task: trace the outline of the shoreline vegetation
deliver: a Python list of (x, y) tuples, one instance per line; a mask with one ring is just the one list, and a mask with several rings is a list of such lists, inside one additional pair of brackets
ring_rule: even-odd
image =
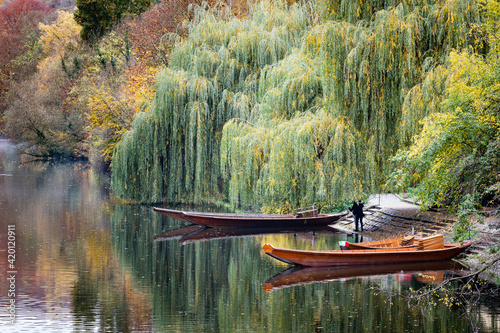
[(112, 192), (119, 199), (142, 203), (165, 202), (222, 202), (233, 207), (258, 207), (262, 213), (281, 213), (315, 203), (325, 211), (345, 208), (351, 200), (362, 199), (379, 192), (407, 193), (418, 199), (424, 209), (447, 207), (456, 217), (453, 238), (462, 240), (481, 219), (482, 206), (497, 210), (500, 200), (500, 74), (500, 2), (487, 0), (383, 1), (346, 1), (338, 0), (230, 2), (175, 0), (166, 1), (134, 0), (124, 7), (120, 1), (58, 1), (18, 0), (0, 2), (0, 25), (5, 32), (0, 39), (0, 107), (0, 130), (24, 155), (88, 159), (94, 169), (111, 173)]

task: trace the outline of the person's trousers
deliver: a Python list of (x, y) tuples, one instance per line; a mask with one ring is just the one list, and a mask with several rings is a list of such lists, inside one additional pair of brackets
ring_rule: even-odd
[(361, 231), (363, 231), (363, 216), (359, 216), (355, 215), (354, 217), (355, 223), (355, 230), (359, 230), (358, 227), (358, 221), (361, 228)]

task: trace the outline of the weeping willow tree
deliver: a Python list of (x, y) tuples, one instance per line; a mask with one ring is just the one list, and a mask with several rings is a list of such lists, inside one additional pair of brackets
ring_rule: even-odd
[[(377, 189), (387, 171), (387, 159), (419, 130), (418, 120), (432, 109), (433, 105), (425, 105), (425, 87), (436, 84), (439, 69), (450, 50), (474, 43), (474, 37), (469, 32), (472, 25), (480, 20), (479, 10), (474, 0), (353, 1), (321, 0), (288, 7), (278, 2), (260, 2), (253, 5), (247, 18), (241, 19), (218, 15), (213, 11), (200, 11), (187, 39), (176, 46), (169, 68), (159, 75), (157, 94), (151, 110), (137, 117), (131, 132), (124, 136), (113, 158), (113, 188), (118, 195), (142, 201), (202, 201), (207, 198), (227, 198), (234, 204), (250, 204), (274, 211), (315, 202), (326, 208), (337, 206), (350, 199), (359, 198)], [(436, 73), (435, 81), (429, 73)]]
[(226, 177), (230, 178), (229, 199), (233, 202), (242, 199), (272, 210), (316, 202), (325, 207), (337, 206), (349, 199), (359, 198), (376, 189), (388, 171), (387, 159), (421, 129), (419, 121), (437, 107), (431, 87), (437, 90), (443, 87), (443, 78), (440, 72), (447, 54), (453, 48), (473, 44), (473, 39), (469, 33), (471, 26), (479, 21), (479, 9), (474, 1), (329, 1), (326, 6), (330, 20), (314, 26), (305, 34), (301, 49), (272, 66), (263, 69), (259, 87), (259, 102), (255, 107), (260, 117), (252, 124), (235, 121), (226, 124), (222, 142), (223, 162)]
[(253, 117), (253, 107), (256, 103), (260, 72), (265, 66), (276, 63), (299, 47), (302, 35), (310, 24), (310, 16), (305, 8), (297, 6), (289, 9), (282, 3), (263, 2), (251, 7), (249, 19), (240, 19), (230, 16), (229, 11), (219, 8), (210, 10), (200, 9), (190, 29), (188, 38), (177, 45), (172, 53), (169, 67), (159, 74), (157, 81), (157, 93), (149, 111), (139, 114), (135, 120), (131, 131), (124, 135), (114, 154), (112, 165), (112, 187), (117, 196), (144, 202), (178, 201), (199, 202), (220, 198), (227, 189), (222, 180), (220, 166), (220, 141), (224, 124), (234, 118), (249, 119)]

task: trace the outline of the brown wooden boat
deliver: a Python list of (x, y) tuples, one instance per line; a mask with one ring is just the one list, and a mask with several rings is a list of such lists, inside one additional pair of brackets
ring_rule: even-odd
[[(330, 267), (308, 267), (294, 266), (287, 269), (266, 281), (263, 285), (263, 289), (267, 292), (281, 288), (318, 283), (324, 283), (333, 281), (386, 275), (391, 274), (410, 274), (423, 273), (415, 278), (421, 282), (431, 284), (436, 284), (441, 282), (440, 277), (444, 271), (451, 274), (462, 274), (467, 268), (455, 261), (448, 260), (446, 261), (393, 264), (362, 266)], [(436, 277), (436, 280), (426, 277)]]
[(166, 209), (155, 207), (153, 207), (153, 210), (167, 216), (178, 220), (185, 221), (183, 218), (184, 211), (170, 209)]
[(277, 248), (268, 243), (263, 246), (265, 253), (278, 260), (291, 264), (316, 267), (327, 266), (343, 266), (366, 265), (418, 262), (439, 261), (448, 260), (453, 258), (464, 252), (472, 243), (471, 241), (460, 243), (444, 244), (442, 248), (428, 250), (416, 248), (404, 248), (353, 250), (335, 250), (313, 251)]
[(403, 237), (387, 239), (371, 241), (368, 242), (350, 243), (346, 241), (340, 241), (339, 244), (341, 249), (348, 250), (372, 249), (377, 248), (417, 248), (419, 245), (419, 240), (423, 239), (421, 232), (420, 234), (415, 235), (411, 235)]
[(186, 222), (203, 225), (209, 227), (219, 227), (217, 228), (234, 227), (243, 228), (252, 227), (265, 228), (270, 227), (274, 228), (293, 227), (314, 227), (330, 225), (336, 222), (341, 218), (347, 215), (348, 212), (325, 214), (312, 213), (312, 214), (302, 211), (297, 212), (294, 214), (270, 215), (272, 214), (245, 214), (223, 213), (195, 212), (189, 212), (154, 207), (154, 211), (179, 220)]

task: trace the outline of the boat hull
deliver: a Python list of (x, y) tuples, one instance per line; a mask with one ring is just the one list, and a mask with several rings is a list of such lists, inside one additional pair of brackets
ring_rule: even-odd
[(335, 223), (341, 218), (347, 215), (348, 212), (328, 214), (320, 214), (314, 217), (296, 217), (292, 214), (286, 215), (268, 215), (264, 214), (260, 215), (222, 213), (187, 212), (154, 207), (154, 211), (182, 221), (212, 227), (223, 228), (227, 227), (246, 228), (263, 228), (310, 227), (326, 226)]
[(472, 243), (472, 241), (462, 243), (446, 244), (443, 249), (433, 250), (422, 250), (401, 248), (397, 249), (342, 250), (320, 251), (306, 251), (290, 249), (276, 248), (269, 244), (265, 244), (263, 248), (265, 253), (278, 260), (291, 264), (314, 267), (331, 266), (344, 266), (369, 265), (399, 263), (420, 262), (440, 261), (452, 259), (465, 251)]

